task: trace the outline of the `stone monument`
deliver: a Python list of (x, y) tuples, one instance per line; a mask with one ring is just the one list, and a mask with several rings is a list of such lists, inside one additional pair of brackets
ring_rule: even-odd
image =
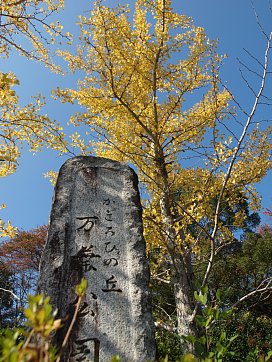
[(155, 361), (155, 350), (154, 333), (148, 289), (149, 273), (148, 264), (145, 257), (145, 245), (142, 230), (141, 208), (137, 184), (137, 176), (131, 168), (118, 162), (102, 158), (87, 156), (79, 156), (69, 160), (61, 167), (55, 190), (48, 237), (41, 263), (38, 289), (46, 295), (50, 296), (52, 305), (58, 309), (58, 317), (66, 320), (65, 325), (55, 337), (54, 343), (60, 346), (74, 312), (76, 300), (75, 287), (84, 276), (88, 281), (88, 287), (85, 298), (81, 305), (69, 342), (62, 357), (62, 361), (79, 362), (110, 362), (112, 355), (119, 355), (123, 362)]

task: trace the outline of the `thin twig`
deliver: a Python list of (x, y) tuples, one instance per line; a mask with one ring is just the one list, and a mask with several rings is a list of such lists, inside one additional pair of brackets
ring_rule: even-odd
[(56, 362), (60, 362), (61, 354), (62, 351), (65, 347), (68, 341), (74, 325), (75, 324), (78, 313), (83, 296), (79, 296), (76, 304), (75, 311), (73, 315), (73, 317), (66, 334), (62, 344), (61, 347), (59, 355), (56, 361)]
[(15, 293), (10, 290), (4, 289), (5, 288), (0, 288), (0, 290), (11, 294), (14, 299), (19, 300), (21, 299), (15, 294)]
[[(256, 289), (242, 297), (231, 307), (235, 308), (236, 307), (243, 302), (257, 294), (261, 293), (268, 292), (272, 293), (272, 288), (271, 284), (272, 282), (272, 278), (268, 278), (264, 280), (263, 280)], [(267, 285), (262, 288), (262, 287), (267, 281)]]

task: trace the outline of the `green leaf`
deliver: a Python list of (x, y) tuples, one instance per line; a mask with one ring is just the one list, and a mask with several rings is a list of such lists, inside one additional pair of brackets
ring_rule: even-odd
[(82, 297), (85, 293), (88, 286), (88, 282), (87, 279), (83, 278), (82, 278), (81, 282), (76, 286), (75, 291), (78, 296)]
[(233, 313), (233, 310), (229, 309), (230, 310), (225, 310), (221, 312), (221, 318), (226, 319)]
[(202, 296), (201, 294), (202, 304), (205, 305), (207, 304), (207, 294), (203, 294)]
[(217, 301), (220, 301), (221, 299), (221, 292), (219, 288), (216, 292), (216, 297)]
[(200, 302), (199, 293), (198, 295), (197, 291), (194, 291), (194, 296), (195, 300)]
[(208, 292), (208, 285), (204, 285), (206, 286), (202, 287), (202, 294), (207, 294)]
[(265, 358), (265, 360), (266, 362), (270, 361), (270, 357), (272, 357), (272, 350), (268, 352)]
[(212, 315), (213, 311), (213, 308), (211, 307), (206, 307), (205, 309), (204, 307), (203, 314), (206, 314), (204, 315), (208, 316)]
[(207, 327), (209, 326), (213, 319), (213, 316), (211, 315), (207, 318), (206, 319), (204, 326)]
[(198, 358), (197, 360), (193, 354), (187, 354), (182, 358), (182, 362), (198, 362)]
[(195, 319), (198, 326), (202, 327), (206, 326), (206, 318), (202, 316), (198, 315), (197, 315)]
[(222, 341), (226, 340), (226, 333), (224, 330), (222, 333), (221, 331), (220, 337), (220, 341)]
[(231, 337), (230, 336), (229, 341), (230, 343), (237, 338), (238, 338), (238, 335), (235, 335)]
[(205, 347), (198, 341), (196, 341), (195, 346), (194, 344), (196, 354), (198, 355), (196, 356), (203, 357), (204, 357), (205, 353)]
[(189, 336), (184, 336), (182, 337), (184, 340), (190, 342), (188, 343), (194, 344), (196, 340), (196, 337), (192, 335), (187, 335)]
[(220, 310), (216, 308), (215, 310), (214, 308), (214, 312), (213, 312), (215, 320), (219, 320), (220, 316)]
[(219, 357), (223, 356), (225, 348), (224, 347), (219, 341), (216, 345), (217, 358), (218, 357)]
[(112, 357), (111, 362), (121, 362), (121, 360), (119, 356), (117, 355)]
[(206, 346), (206, 337), (205, 336), (201, 336), (198, 340), (203, 346)]
[(207, 294), (202, 294), (202, 292), (201, 292), (198, 294), (195, 290), (194, 295), (195, 299), (201, 303), (201, 304), (206, 305), (207, 301)]

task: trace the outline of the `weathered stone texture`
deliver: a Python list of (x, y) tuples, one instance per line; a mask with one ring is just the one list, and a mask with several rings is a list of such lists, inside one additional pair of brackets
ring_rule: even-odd
[[(62, 166), (58, 178), (50, 221), (49, 235), (41, 263), (41, 274), (39, 282), (39, 290), (50, 296), (52, 304), (59, 309), (59, 317), (63, 318), (73, 313), (76, 297), (74, 290), (82, 277), (88, 278), (89, 286), (68, 346), (63, 357), (63, 361), (92, 361), (109, 362), (112, 355), (119, 355), (123, 361), (138, 362), (155, 361), (155, 345), (148, 290), (149, 270), (145, 255), (145, 244), (142, 232), (141, 208), (137, 184), (137, 176), (131, 168), (117, 162), (101, 158), (80, 156), (69, 160)], [(64, 337), (60, 334), (55, 337), (57, 342)]]

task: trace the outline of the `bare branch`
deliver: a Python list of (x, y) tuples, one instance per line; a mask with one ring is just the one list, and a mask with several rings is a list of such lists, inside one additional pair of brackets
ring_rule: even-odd
[(151, 279), (160, 281), (161, 282), (165, 284), (170, 284), (170, 280), (166, 280), (161, 278), (157, 276), (151, 276)]
[(156, 322), (154, 323), (156, 328), (156, 329), (167, 330), (165, 331), (172, 332), (176, 332), (177, 330), (177, 328), (175, 327), (170, 326), (165, 324), (166, 323), (160, 322)]
[(246, 77), (244, 75), (241, 69), (239, 69), (241, 77), (246, 84), (247, 86), (253, 94), (256, 99), (257, 95), (254, 89), (250, 84)]
[(272, 33), (270, 35), (265, 53), (265, 57), (263, 69), (264, 69), (261, 84), (250, 113), (247, 120), (242, 133), (235, 149), (227, 171), (220, 193), (218, 199), (215, 213), (214, 226), (213, 231), (210, 238), (211, 242), (211, 250), (209, 262), (206, 271), (205, 275), (202, 282), (202, 286), (205, 286), (211, 271), (215, 254), (215, 239), (216, 235), (219, 225), (219, 221), (220, 209), (224, 193), (228, 182), (230, 178), (233, 167), (237, 158), (248, 129), (251, 123), (257, 109), (261, 97), (264, 90), (265, 83), (267, 74), (268, 64), (268, 59), (270, 47), (271, 47)]
[[(266, 37), (267, 41), (269, 41), (269, 37), (267, 33), (264, 30), (260, 22), (259, 17), (256, 10), (254, 5), (253, 0), (251, 0), (251, 4), (255, 15), (257, 25), (258, 25), (262, 34)], [(270, 9), (271, 11), (271, 6)]]
[(10, 290), (5, 289), (0, 287), (0, 290), (7, 293), (11, 294), (14, 299), (16, 300), (20, 300), (20, 299), (15, 293)]
[(262, 281), (256, 289), (242, 297), (232, 306), (234, 308), (238, 306), (238, 305), (256, 295), (269, 292), (270, 293), (272, 293), (272, 277), (270, 278), (268, 278)]
[[(253, 55), (250, 51), (245, 48), (242, 49), (254, 60), (262, 67), (263, 70), (265, 66), (260, 62), (258, 58)], [(271, 41), (269, 38), (268, 41), (270, 43)], [(270, 48), (270, 44), (269, 44), (269, 48)]]
[(260, 74), (253, 70), (239, 59), (238, 57), (237, 60), (239, 63), (241, 65), (250, 72), (254, 74), (260, 78), (262, 78), (262, 76)]
[[(226, 90), (229, 92), (233, 101), (242, 113), (246, 115), (248, 117), (249, 115), (241, 105), (240, 102), (238, 102), (232, 93), (228, 88), (226, 85), (221, 83), (221, 84), (224, 88)], [(241, 126), (243, 124), (239, 122), (238, 122)]]

